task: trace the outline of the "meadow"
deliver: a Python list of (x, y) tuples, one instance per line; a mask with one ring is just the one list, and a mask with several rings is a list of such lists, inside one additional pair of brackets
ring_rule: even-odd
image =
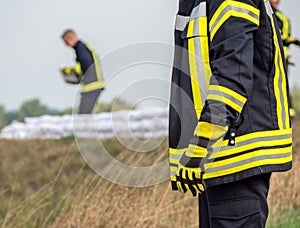
[[(171, 191), (170, 185), (168, 181), (153, 186), (141, 188), (128, 187), (114, 184), (98, 176), (86, 163), (80, 153), (73, 137), (57, 140), (28, 140), (24, 141), (10, 140), (0, 140), (0, 227), (7, 227), (163, 227), (198, 227), (198, 211), (196, 198)], [(272, 175), (269, 199), (270, 213), (268, 224), (269, 228), (286, 227), (300, 227), (300, 122), (296, 122), (294, 133), (294, 161), (293, 170), (285, 173), (276, 173)], [(167, 158), (167, 145), (166, 141), (151, 153), (136, 153), (126, 148), (115, 139), (110, 139), (103, 142), (113, 157), (122, 162), (135, 166), (145, 166), (161, 162)]]

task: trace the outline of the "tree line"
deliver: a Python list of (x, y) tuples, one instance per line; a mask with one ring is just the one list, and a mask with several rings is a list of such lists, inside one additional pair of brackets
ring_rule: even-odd
[[(32, 100), (25, 101), (18, 110), (11, 111), (7, 111), (4, 106), (0, 105), (0, 128), (1, 128), (9, 124), (13, 121), (24, 121), (25, 117), (35, 117), (43, 115), (61, 115), (72, 114), (73, 111), (72, 108), (67, 108), (63, 110), (58, 110), (50, 108), (45, 105), (41, 103), (39, 99), (30, 99)], [(95, 109), (95, 113), (115, 111), (127, 109), (133, 109), (129, 104), (122, 100), (117, 98), (111, 102), (107, 103), (97, 102)], [(293, 108), (295, 109), (296, 113), (295, 120), (300, 120), (300, 88), (295, 84), (291, 89), (291, 96), (293, 104)]]

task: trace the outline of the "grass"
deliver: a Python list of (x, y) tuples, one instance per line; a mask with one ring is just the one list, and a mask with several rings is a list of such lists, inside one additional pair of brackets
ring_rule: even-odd
[(292, 210), (293, 209), (288, 209), (284, 211), (281, 211), (280, 215), (276, 217), (270, 216), (269, 221), (268, 228), (299, 228), (300, 226), (300, 208)]
[[(24, 141), (0, 140), (0, 227), (113, 227), (198, 227), (197, 214), (197, 200), (187, 195), (171, 192), (169, 182), (145, 188), (135, 188), (116, 185), (96, 175), (82, 159), (73, 137), (60, 140), (34, 140)], [(294, 168), (291, 172), (273, 174), (272, 178), (269, 198), (270, 216), (268, 223), (268, 228), (287, 227), (300, 227), (300, 157), (299, 153), (300, 145), (300, 131), (300, 123), (297, 123), (294, 134)], [(127, 149), (115, 139), (104, 140), (104, 146), (109, 149), (110, 154), (122, 163), (138, 167), (160, 162), (167, 158), (167, 145), (165, 141), (151, 153), (135, 153)], [(93, 145), (89, 145), (89, 149), (93, 149)]]

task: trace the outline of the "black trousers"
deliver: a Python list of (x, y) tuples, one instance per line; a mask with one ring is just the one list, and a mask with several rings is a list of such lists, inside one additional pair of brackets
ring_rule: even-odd
[(262, 174), (235, 182), (207, 188), (205, 192), (199, 196), (199, 227), (202, 228), (264, 228), (265, 227), (268, 214), (268, 208), (267, 199), (269, 188), (269, 182), (271, 174)]
[(79, 109), (79, 114), (88, 114), (92, 113), (94, 107), (103, 89), (99, 89), (84, 93), (81, 93), (81, 99)]

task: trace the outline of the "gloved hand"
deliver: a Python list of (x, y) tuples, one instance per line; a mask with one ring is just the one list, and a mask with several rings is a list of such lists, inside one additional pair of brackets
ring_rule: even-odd
[(62, 69), (61, 70), (62, 74), (66, 75), (70, 75), (73, 71), (74, 70), (70, 67), (66, 67)]
[(293, 41), (293, 45), (294, 44), (298, 46), (300, 46), (300, 41), (296, 39), (296, 40)]
[(197, 196), (197, 193), (201, 193), (206, 189), (203, 183), (204, 165), (208, 156), (207, 148), (208, 144), (216, 144), (220, 139), (222, 142), (223, 137), (228, 130), (228, 126), (223, 126), (206, 122), (199, 121), (194, 132), (194, 136), (193, 136), (187, 149), (180, 159), (178, 169), (176, 175), (176, 184), (179, 191), (183, 193), (190, 192), (193, 196)]
[(202, 163), (204, 166), (203, 160), (207, 155), (207, 149), (193, 144), (190, 144), (186, 152), (182, 156), (179, 162), (179, 166), (176, 175), (176, 181), (177, 187), (180, 192), (184, 193), (188, 191), (191, 195), (195, 197), (198, 193), (201, 194), (205, 189), (203, 182), (203, 171)]

